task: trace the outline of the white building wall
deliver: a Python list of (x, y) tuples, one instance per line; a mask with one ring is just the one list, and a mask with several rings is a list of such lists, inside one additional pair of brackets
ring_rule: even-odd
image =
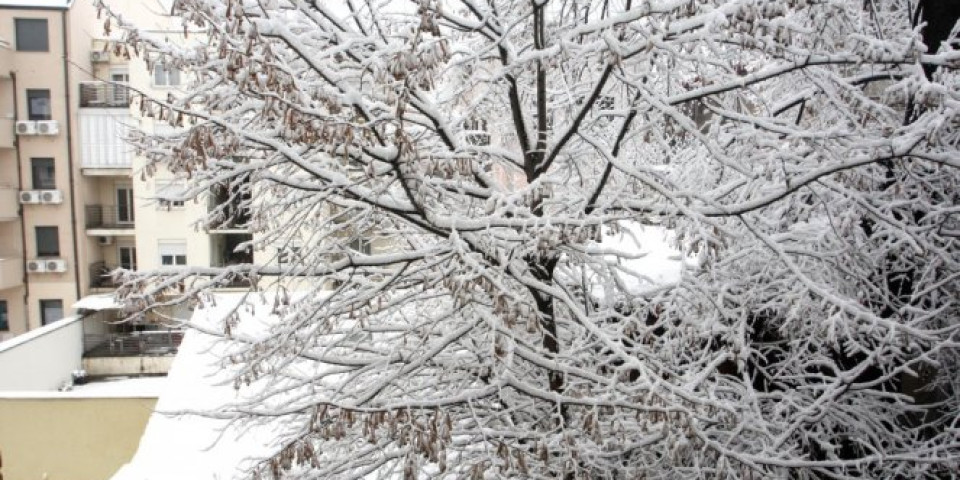
[(56, 390), (71, 378), (72, 372), (81, 367), (83, 324), (81, 317), (75, 316), (62, 319), (0, 344), (0, 391), (33, 391)]

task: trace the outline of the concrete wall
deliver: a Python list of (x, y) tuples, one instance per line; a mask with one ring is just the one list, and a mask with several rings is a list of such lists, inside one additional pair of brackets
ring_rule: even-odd
[(156, 402), (156, 398), (0, 398), (0, 451), (3, 457), (2, 475), (11, 480), (106, 480), (132, 458)]
[(0, 344), (0, 391), (45, 391), (55, 390), (71, 378), (72, 372), (81, 366), (83, 326), (81, 317), (68, 317)]
[(135, 375), (159, 375), (166, 374), (169, 370), (174, 358), (173, 354), (165, 356), (141, 356), (119, 357), (92, 357), (84, 358), (82, 362), (83, 368), (89, 376), (112, 376)]

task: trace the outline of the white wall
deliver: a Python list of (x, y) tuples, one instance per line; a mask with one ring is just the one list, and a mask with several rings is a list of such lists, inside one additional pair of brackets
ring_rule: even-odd
[(83, 327), (82, 317), (72, 316), (59, 320), (0, 344), (0, 391), (44, 391), (55, 390), (69, 380), (73, 371), (81, 367)]

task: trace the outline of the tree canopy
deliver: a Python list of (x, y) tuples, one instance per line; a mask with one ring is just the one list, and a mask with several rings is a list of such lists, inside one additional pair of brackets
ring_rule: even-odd
[[(142, 112), (178, 128), (136, 139), (149, 171), (164, 168), (191, 180), (181, 199), (203, 196), (216, 187), (228, 194), (201, 224), (209, 228), (244, 216), (259, 261), (250, 264), (131, 273), (123, 290), (129, 301), (145, 307), (195, 297), (235, 278), (247, 279), (277, 304), (274, 327), (258, 336), (238, 333), (229, 317), (219, 333), (242, 348), (225, 361), (240, 366), (236, 385), (259, 384), (256, 400), (225, 410), (239, 418), (283, 424), (281, 447), (250, 474), (278, 478), (939, 478), (956, 471), (960, 457), (957, 378), (960, 301), (960, 76), (954, 11), (935, 16), (906, 0), (396, 0), (176, 0), (172, 13), (183, 18), (186, 39), (175, 43), (117, 19), (131, 52), (189, 73), (190, 94), (177, 98), (141, 99)], [(643, 227), (666, 234), (684, 265), (674, 282), (651, 282), (652, 272), (628, 268), (645, 246), (607, 240)]]

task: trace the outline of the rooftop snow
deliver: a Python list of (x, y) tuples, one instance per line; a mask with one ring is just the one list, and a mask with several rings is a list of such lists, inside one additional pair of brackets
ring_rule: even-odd
[(81, 299), (72, 305), (72, 308), (76, 310), (91, 310), (96, 311), (112, 309), (121, 309), (123, 306), (115, 297), (113, 293), (106, 294), (90, 295)]
[(64, 9), (69, 8), (72, 4), (74, 0), (0, 0), (0, 8), (5, 7), (39, 8), (44, 9)]

